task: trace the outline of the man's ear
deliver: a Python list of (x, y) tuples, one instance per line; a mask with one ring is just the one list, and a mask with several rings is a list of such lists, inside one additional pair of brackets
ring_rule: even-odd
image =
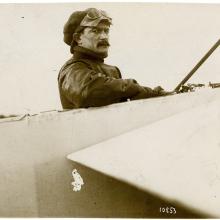
[(76, 43), (77, 41), (77, 44), (79, 44), (81, 39), (80, 37), (80, 33), (74, 33), (73, 35), (73, 39)]

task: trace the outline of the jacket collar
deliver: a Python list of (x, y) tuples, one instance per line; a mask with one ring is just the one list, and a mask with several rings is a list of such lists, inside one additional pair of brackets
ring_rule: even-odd
[(100, 62), (103, 63), (104, 61), (104, 60), (99, 54), (95, 53), (94, 52), (90, 50), (79, 46), (75, 46), (74, 49), (74, 59), (76, 60), (81, 59), (85, 59), (92, 60), (96, 62)]

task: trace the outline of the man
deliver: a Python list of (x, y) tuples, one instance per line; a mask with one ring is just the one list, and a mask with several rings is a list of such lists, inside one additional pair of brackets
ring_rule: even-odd
[(123, 102), (123, 101), (140, 99), (159, 96), (168, 94), (159, 86), (153, 89), (139, 85), (134, 79), (122, 79), (120, 71), (117, 67), (108, 65), (104, 63), (104, 58), (108, 57), (109, 41), (109, 30), (113, 20), (104, 11), (93, 8), (86, 9), (88, 10), (74, 12), (70, 17), (64, 27), (64, 42), (70, 46), (70, 50), (73, 55), (71, 59), (67, 61), (61, 69), (58, 77), (60, 97), (63, 108), (68, 109), (82, 108), (103, 106), (109, 104)]

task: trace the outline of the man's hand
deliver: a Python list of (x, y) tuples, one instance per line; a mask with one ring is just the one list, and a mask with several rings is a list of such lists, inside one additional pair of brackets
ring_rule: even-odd
[(174, 91), (166, 91), (160, 86), (158, 86), (153, 89), (158, 95), (159, 96), (163, 96), (176, 94), (176, 92)]
[(152, 89), (148, 87), (144, 87), (140, 86), (139, 91), (140, 89), (139, 93), (129, 99), (131, 100), (135, 100), (148, 98), (161, 96), (172, 95), (177, 93), (173, 91), (166, 91), (160, 86), (158, 86), (153, 89)]
[(153, 91), (157, 93), (158, 95), (164, 92), (165, 90), (160, 86), (158, 86), (154, 88)]

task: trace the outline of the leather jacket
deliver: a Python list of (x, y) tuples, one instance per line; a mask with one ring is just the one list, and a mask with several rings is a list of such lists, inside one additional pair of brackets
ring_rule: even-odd
[(123, 101), (153, 97), (159, 95), (159, 93), (147, 87), (143, 87), (138, 84), (134, 79), (122, 79), (120, 71), (117, 67), (108, 65), (104, 63), (104, 60), (92, 52), (82, 47), (76, 46), (73, 57), (64, 64), (59, 73), (58, 80), (60, 96), (61, 102), (64, 109), (69, 109), (82, 108), (103, 106), (109, 104), (123, 102)]

